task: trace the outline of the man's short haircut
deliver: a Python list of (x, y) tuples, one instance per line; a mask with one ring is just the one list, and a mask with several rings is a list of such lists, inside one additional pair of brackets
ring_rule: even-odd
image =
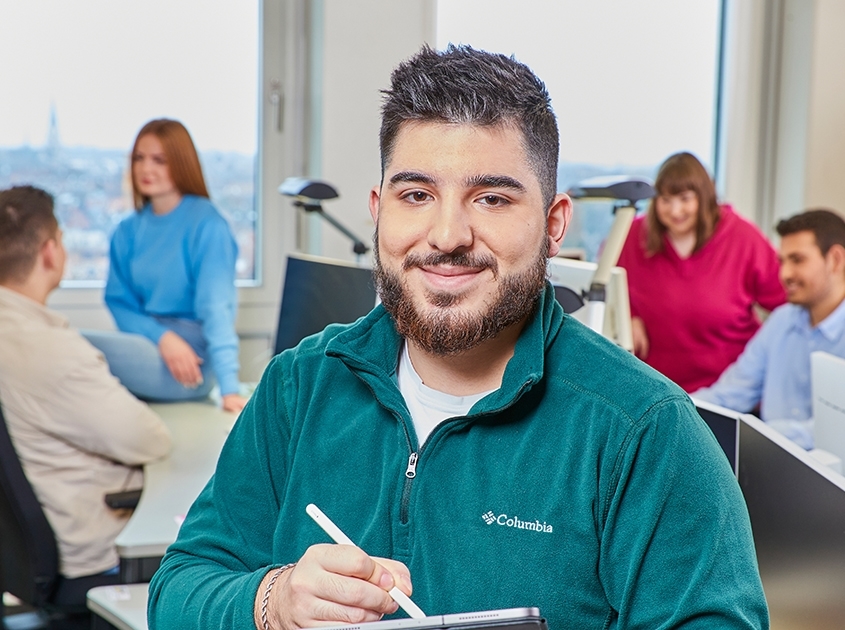
[(403, 123), (409, 121), (436, 122), (485, 126), (511, 125), (522, 132), (524, 147), (531, 167), (538, 178), (546, 207), (550, 206), (557, 189), (557, 171), (559, 147), (559, 135), (555, 117), (545, 85), (527, 66), (505, 55), (476, 50), (468, 46), (450, 44), (445, 51), (436, 51), (426, 45), (421, 51), (398, 66), (392, 73), (390, 89), (382, 91), (384, 97), (380, 135), (382, 178), (392, 155), (398, 133)]
[(834, 211), (826, 209), (811, 209), (780, 221), (775, 228), (781, 237), (804, 231), (809, 231), (813, 233), (817, 244), (822, 254), (826, 256), (831, 247), (836, 244), (845, 248), (845, 219)]
[(43, 190), (32, 186), (18, 186), (0, 191), (0, 283), (15, 282), (25, 282), (35, 265), (39, 251), (46, 241), (57, 236), (58, 223), (54, 213), (54, 202), (52, 196)]

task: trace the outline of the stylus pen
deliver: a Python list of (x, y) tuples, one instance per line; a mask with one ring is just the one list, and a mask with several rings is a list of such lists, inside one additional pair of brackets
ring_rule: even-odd
[[(335, 543), (356, 546), (339, 528), (336, 524), (327, 517), (317, 506), (312, 503), (306, 506), (306, 512), (330, 537)], [(412, 618), (422, 618), (426, 616), (424, 612), (403, 592), (395, 586), (387, 592), (401, 608)]]

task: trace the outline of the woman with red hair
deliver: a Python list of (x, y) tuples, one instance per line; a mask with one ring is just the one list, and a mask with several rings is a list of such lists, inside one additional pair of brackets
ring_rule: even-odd
[(239, 394), (238, 340), (234, 327), (237, 299), (234, 282), (237, 247), (228, 224), (210, 201), (196, 149), (186, 128), (176, 120), (158, 119), (145, 124), (136, 137), (131, 156), (131, 179), (136, 212), (122, 221), (113, 234), (110, 249), (110, 268), (105, 293), (105, 301), (123, 335), (88, 333), (89, 339), (104, 352), (112, 371), (130, 391), (147, 400), (181, 400), (205, 397), (218, 382), (225, 410), (240, 411), (246, 401)]

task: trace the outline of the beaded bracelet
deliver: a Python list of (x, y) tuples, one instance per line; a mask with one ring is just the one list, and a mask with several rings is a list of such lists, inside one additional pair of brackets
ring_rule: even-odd
[(269, 582), (262, 597), (261, 606), (261, 618), (263, 630), (271, 630), (267, 619), (267, 606), (270, 593), (274, 584), (280, 575), (285, 571), (294, 567), (297, 563), (290, 563), (276, 569)]

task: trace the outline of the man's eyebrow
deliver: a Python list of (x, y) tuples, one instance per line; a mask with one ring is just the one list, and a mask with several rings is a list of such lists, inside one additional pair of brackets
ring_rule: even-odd
[(402, 171), (391, 176), (388, 182), (388, 186), (393, 186), (399, 183), (408, 182), (412, 183), (431, 184), (436, 183), (434, 178), (431, 176), (420, 172), (412, 171)]
[(526, 188), (521, 182), (516, 179), (509, 176), (499, 175), (482, 175), (484, 174), (471, 177), (466, 180), (465, 185), (469, 188), (501, 188), (514, 190), (520, 192), (525, 192)]

